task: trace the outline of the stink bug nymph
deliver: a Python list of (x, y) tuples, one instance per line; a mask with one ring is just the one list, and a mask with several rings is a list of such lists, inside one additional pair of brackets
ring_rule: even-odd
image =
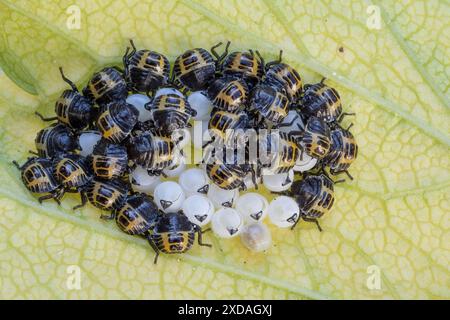
[(315, 222), (320, 232), (322, 230), (317, 219), (321, 217), (331, 209), (334, 203), (334, 184), (337, 183), (342, 182), (342, 180), (334, 182), (327, 176), (324, 173), (319, 175), (308, 175), (302, 180), (295, 181), (292, 186), (290, 191), (284, 193), (293, 197), (296, 201), (300, 209), (300, 213), (298, 218), (293, 225), (292, 230), (296, 226), (300, 219), (309, 222)]
[(154, 125), (159, 133), (165, 136), (170, 136), (175, 130), (187, 127), (190, 119), (197, 114), (195, 110), (191, 108), (187, 100), (184, 96), (180, 96), (176, 94), (164, 94), (159, 96), (150, 104), (146, 106), (152, 113)]
[(245, 80), (249, 87), (253, 87), (255, 85), (260, 81), (262, 76), (264, 72), (264, 61), (258, 51), (256, 51), (256, 55), (251, 49), (247, 52), (234, 52), (230, 54), (225, 58), (221, 64), (221, 70), (224, 75), (228, 75), (232, 77), (239, 78)]
[(111, 67), (107, 67), (94, 74), (87, 85), (83, 90), (83, 95), (92, 101), (100, 105), (104, 105), (113, 101), (123, 100), (126, 99), (128, 92), (126, 82), (122, 76), (121, 72)]
[(173, 82), (179, 87), (185, 90), (196, 91), (205, 89), (211, 80), (213, 80), (216, 70), (216, 66), (226, 55), (230, 43), (228, 42), (225, 49), (225, 53), (221, 56), (216, 53), (215, 49), (223, 43), (219, 43), (211, 48), (211, 51), (216, 58), (216, 61), (208, 51), (202, 48), (197, 48), (188, 50), (176, 58), (174, 65), (173, 76)]
[(162, 170), (172, 165), (174, 161), (180, 152), (176, 146), (172, 141), (170, 137), (153, 136), (150, 132), (146, 132), (144, 133), (130, 138), (127, 145), (129, 160), (132, 160), (135, 164), (140, 165), (147, 169), (149, 173), (156, 175), (163, 174)]
[(114, 211), (120, 208), (125, 200), (126, 200), (129, 189), (127, 185), (122, 181), (118, 179), (109, 180), (105, 180), (98, 178), (94, 178), (86, 187), (84, 192), (81, 192), (82, 203), (74, 208), (75, 209), (84, 206), (88, 200), (94, 206), (102, 210), (111, 211), (112, 215), (101, 215), (102, 219), (114, 219)]
[(278, 126), (283, 120), (287, 115), (289, 111), (289, 100), (284, 89), (278, 89), (274, 87), (263, 83), (256, 86), (252, 92), (250, 103), (250, 110), (257, 113), (261, 119), (271, 122), (273, 125)]
[(325, 79), (324, 77), (319, 83), (305, 85), (303, 94), (300, 100), (300, 111), (309, 116), (316, 116), (328, 123), (335, 122), (340, 122), (345, 115), (355, 115), (352, 113), (343, 113), (341, 99), (336, 89), (328, 86), (324, 83)]
[(330, 149), (331, 139), (331, 134), (330, 129), (328, 125), (325, 121), (320, 118), (312, 116), (308, 119), (304, 131), (291, 131), (291, 135), (299, 137), (302, 140), (299, 140), (305, 151), (308, 155), (314, 158), (321, 159), (325, 157), (328, 153)]
[(263, 82), (279, 89), (284, 89), (290, 101), (297, 101), (300, 97), (303, 90), (302, 81), (301, 77), (296, 70), (286, 63), (282, 63), (282, 50), (280, 53), (278, 60), (267, 63), (265, 66), (266, 73)]
[(72, 151), (80, 147), (79, 146), (77, 139), (72, 131), (65, 125), (61, 123), (55, 123), (39, 131), (35, 139), (36, 150), (38, 155), (43, 158), (50, 158), (60, 153), (66, 153)]
[(208, 124), (209, 133), (212, 137), (212, 139), (203, 145), (204, 148), (211, 143), (215, 141), (225, 143), (228, 147), (236, 142), (238, 137), (242, 130), (247, 129), (249, 125), (249, 119), (248, 114), (242, 111), (238, 113), (233, 113), (225, 111), (220, 110), (214, 111), (214, 109)]
[(249, 94), (248, 88), (245, 82), (242, 80), (224, 77), (219, 78), (212, 82), (207, 91), (209, 99), (211, 100), (214, 107), (218, 109), (234, 113), (240, 111), (246, 102)]
[(135, 46), (132, 40), (129, 40), (133, 50), (129, 53), (129, 49), (128, 47), (123, 58), (123, 61), (125, 73), (125, 78), (129, 85), (134, 91), (147, 93), (156, 91), (160, 87), (167, 84), (170, 71), (170, 65), (168, 60), (163, 54), (148, 50), (141, 50), (137, 51)]
[(148, 240), (151, 246), (154, 250), (156, 254), (154, 261), (156, 265), (160, 251), (167, 254), (177, 254), (187, 252), (192, 246), (195, 239), (195, 234), (198, 234), (198, 244), (201, 246), (206, 246), (211, 247), (211, 245), (202, 242), (202, 236), (203, 232), (199, 226), (192, 223), (189, 220), (185, 215), (180, 212), (174, 212), (170, 213), (166, 213), (159, 218), (153, 230), (148, 237)]
[(83, 129), (92, 123), (95, 112), (91, 102), (79, 92), (77, 87), (73, 82), (66, 78), (61, 67), (59, 69), (63, 80), (69, 84), (72, 90), (65, 90), (56, 102), (55, 107), (55, 111), (56, 117), (45, 118), (40, 113), (36, 112), (36, 114), (44, 121), (52, 121), (57, 120), (75, 130)]
[(54, 170), (54, 174), (56, 178), (64, 187), (68, 191), (77, 191), (91, 181), (93, 176), (92, 171), (90, 168), (89, 163), (87, 159), (79, 155), (75, 154), (65, 154), (56, 157), (53, 161)]
[(21, 176), (23, 183), (28, 190), (33, 193), (46, 194), (38, 198), (39, 202), (49, 199), (54, 199), (60, 205), (60, 200), (64, 194), (64, 188), (57, 180), (53, 174), (52, 160), (35, 157), (29, 158), (21, 167), (15, 160), (13, 163), (21, 172)]
[(215, 163), (213, 164), (207, 164), (206, 169), (208, 176), (211, 180), (215, 184), (222, 189), (227, 190), (231, 190), (239, 188), (241, 189), (245, 189), (244, 178), (246, 173), (241, 166), (237, 165), (221, 163)]
[(94, 172), (96, 176), (104, 179), (108, 180), (120, 177), (128, 170), (128, 157), (126, 147), (121, 145), (114, 144), (104, 139), (101, 139), (94, 148), (91, 158), (92, 166)]
[(105, 106), (97, 120), (97, 126), (103, 137), (113, 143), (119, 143), (129, 135), (136, 124), (138, 120), (139, 112), (134, 106), (125, 102), (125, 100), (121, 100), (112, 102)]
[(220, 149), (213, 148), (211, 155), (211, 159), (207, 157), (203, 160), (206, 164), (206, 172), (211, 181), (217, 186), (222, 189), (227, 190), (239, 189), (244, 190), (246, 189), (245, 178), (248, 173), (252, 173), (252, 181), (257, 189), (256, 178), (256, 172), (253, 165), (245, 161), (245, 159), (241, 159), (244, 154), (240, 154), (237, 149), (224, 147)]
[[(293, 136), (284, 132), (279, 132), (279, 137), (278, 144), (275, 151), (275, 156), (269, 165), (268, 170), (271, 174), (277, 174), (288, 173), (295, 165), (301, 153), (301, 149)], [(287, 174), (286, 179), (283, 185), (286, 185), (292, 181)], [(268, 139), (265, 143), (271, 143)]]
[(151, 199), (151, 198), (144, 194), (139, 193), (128, 197), (124, 203), (116, 210), (115, 217), (116, 222), (119, 228), (124, 232), (131, 235), (142, 235), (154, 227), (160, 215), (157, 207)]
[(349, 178), (353, 181), (353, 178), (347, 170), (357, 157), (358, 151), (358, 146), (354, 137), (349, 130), (350, 126), (349, 128), (345, 129), (338, 127), (331, 131), (331, 145), (330, 150), (328, 154), (323, 160), (324, 164), (328, 165), (330, 168), (330, 173), (334, 175), (342, 173), (346, 173)]

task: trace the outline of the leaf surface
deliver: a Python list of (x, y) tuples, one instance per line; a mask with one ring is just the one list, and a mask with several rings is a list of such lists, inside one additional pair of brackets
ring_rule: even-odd
[[(449, 31), (450, 12), (448, 3), (439, 1), (416, 1), (404, 4), (388, 1), (374, 3), (363, 1), (169, 1), (76, 1), (81, 13), (79, 30), (68, 29), (71, 1), (0, 1), (0, 65), (4, 72), (0, 77), (0, 216), (0, 298), (246, 298), (250, 299), (391, 298), (450, 298), (449, 255), (450, 236), (448, 219), (450, 186), (449, 161)], [(130, 37), (141, 47), (147, 47), (166, 54), (172, 61), (182, 51), (192, 47), (208, 47), (220, 41), (231, 40), (233, 49), (258, 48), (268, 61), (276, 57), (280, 49), (284, 49), (284, 59), (299, 70), (306, 82), (315, 82), (324, 77), (339, 90), (346, 110), (355, 112), (353, 132), (360, 146), (359, 158), (351, 170), (356, 180), (336, 187), (336, 203), (332, 212), (321, 220), (324, 232), (319, 233), (313, 224), (301, 223), (294, 232), (271, 227), (274, 246), (266, 253), (249, 253), (237, 239), (222, 241), (210, 234), (206, 236), (213, 249), (196, 247), (184, 256), (163, 256), (156, 267), (152, 263), (153, 253), (145, 241), (122, 234), (113, 224), (100, 221), (98, 211), (89, 207), (75, 214), (70, 208), (80, 200), (68, 196), (60, 207), (48, 202), (41, 206), (23, 187), (11, 160), (25, 161), (27, 149), (33, 149), (34, 134), (45, 125), (32, 115), (36, 109), (48, 115), (52, 112), (55, 99), (66, 85), (59, 78), (58, 65), (81, 86), (93, 71), (103, 66), (119, 63)], [(80, 266), (82, 279), (80, 290), (69, 290), (67, 268), (72, 265)], [(371, 30), (367, 24), (367, 8), (373, 4), (380, 9), (380, 30)], [(370, 265), (380, 269), (381, 286), (378, 290), (370, 286)]]

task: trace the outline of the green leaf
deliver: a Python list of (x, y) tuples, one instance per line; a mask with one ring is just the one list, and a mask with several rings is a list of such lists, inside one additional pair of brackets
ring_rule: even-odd
[[(361, 1), (189, 1), (75, 1), (80, 9), (80, 30), (68, 29), (67, 22), (72, 16), (67, 11), (73, 1), (0, 1), (0, 65), (4, 72), (0, 77), (0, 232), (0, 298), (244, 298), (248, 299), (389, 298), (450, 298), (450, 238), (448, 213), (450, 188), (449, 138), (449, 60), (450, 8), (446, 2), (422, 0), (401, 4), (396, 1), (371, 2)], [(231, 40), (233, 49), (258, 48), (267, 59), (275, 58), (281, 48), (287, 62), (298, 68), (306, 82), (314, 82), (324, 76), (339, 90), (346, 109), (357, 113), (353, 131), (360, 145), (360, 156), (351, 170), (356, 180), (336, 187), (337, 200), (334, 209), (320, 221), (325, 232), (319, 233), (313, 225), (303, 223), (294, 231), (271, 228), (274, 245), (267, 253), (250, 253), (236, 239), (221, 241), (210, 234), (206, 236), (213, 249), (195, 247), (188, 255), (162, 257), (156, 267), (152, 264), (153, 253), (145, 241), (122, 234), (114, 224), (100, 221), (98, 211), (90, 207), (76, 213), (70, 209), (79, 199), (67, 196), (61, 207), (48, 203), (40, 206), (21, 184), (18, 172), (9, 164), (14, 158), (23, 162), (33, 145), (35, 133), (45, 125), (33, 116), (34, 110), (51, 113), (55, 99), (64, 87), (56, 67), (63, 66), (67, 74), (81, 86), (96, 68), (119, 62), (130, 37), (140, 46), (166, 53), (172, 59), (189, 47), (208, 47), (220, 41)], [(81, 268), (81, 290), (67, 290), (68, 268), (71, 264)], [(367, 19), (373, 17), (372, 4), (380, 8), (380, 30), (368, 28)], [(380, 289), (371, 286), (373, 268), (381, 272)]]

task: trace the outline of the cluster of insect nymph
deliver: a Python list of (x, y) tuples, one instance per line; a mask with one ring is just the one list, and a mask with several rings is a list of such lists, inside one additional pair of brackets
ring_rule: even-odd
[[(202, 241), (203, 227), (210, 223), (212, 231), (219, 237), (230, 238), (240, 234), (244, 246), (254, 251), (267, 250), (271, 242), (270, 231), (262, 222), (266, 215), (275, 226), (293, 229), (300, 220), (314, 222), (322, 232), (318, 219), (330, 210), (334, 202), (334, 185), (345, 180), (332, 178), (342, 173), (353, 179), (348, 170), (357, 155), (358, 147), (349, 127), (343, 128), (340, 122), (345, 115), (338, 92), (323, 81), (303, 85), (299, 72), (282, 61), (282, 50), (277, 60), (266, 63), (258, 51), (228, 52), (230, 43), (226, 43), (221, 54), (217, 52), (222, 43), (213, 46), (210, 51), (200, 48), (187, 50), (175, 59), (172, 70), (169, 60), (159, 52), (137, 49), (131, 40), (120, 67), (106, 67), (94, 74), (82, 91), (60, 70), (62, 78), (69, 86), (55, 103), (55, 116), (49, 117), (36, 113), (42, 120), (53, 123), (38, 132), (35, 141), (36, 149), (23, 165), (13, 162), (21, 172), (23, 183), (30, 192), (40, 194), (39, 202), (52, 198), (59, 204), (65, 193), (79, 193), (82, 201), (74, 210), (89, 204), (103, 210), (102, 219), (114, 219), (122, 232), (146, 238), (156, 254), (155, 264), (160, 253), (183, 253), (192, 248), (196, 234), (199, 246), (211, 246)], [(194, 141), (194, 148), (207, 154), (199, 165), (187, 167), (185, 151), (190, 146), (198, 122), (202, 133), (208, 132), (209, 140)], [(257, 189), (260, 184), (277, 196), (270, 202), (259, 192), (238, 193), (244, 190)], [(257, 141), (256, 155), (251, 156), (252, 142)], [(250, 134), (256, 132), (256, 138)]]

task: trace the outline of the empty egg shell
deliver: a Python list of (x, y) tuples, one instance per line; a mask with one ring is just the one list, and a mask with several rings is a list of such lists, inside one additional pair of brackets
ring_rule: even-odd
[(258, 193), (255, 193), (247, 193), (240, 195), (236, 202), (236, 209), (244, 218), (246, 223), (251, 223), (263, 220), (267, 214), (268, 205), (268, 201), (265, 197)]
[(272, 241), (271, 233), (268, 227), (264, 224), (260, 222), (256, 222), (251, 224), (244, 227), (240, 235), (241, 241), (244, 245), (246, 247), (250, 250), (255, 252), (259, 252), (264, 251), (270, 248)]
[(201, 169), (197, 168), (191, 168), (181, 173), (179, 177), (179, 183), (185, 193), (186, 197), (194, 194), (200, 194), (207, 195), (209, 188), (209, 180), (205, 171)]
[(151, 101), (149, 97), (145, 95), (141, 94), (133, 94), (129, 96), (128, 96), (126, 100), (126, 102), (134, 106), (138, 111), (139, 112), (138, 121), (142, 122), (147, 121), (152, 119), (152, 113), (148, 110), (144, 106)]
[(154, 99), (162, 95), (175, 94), (181, 97), (184, 97), (184, 95), (178, 90), (174, 88), (166, 87), (165, 88), (163, 87), (156, 91), (155, 96), (154, 94)]
[(184, 193), (182, 189), (178, 183), (171, 181), (166, 181), (157, 185), (154, 192), (154, 200), (157, 205), (159, 209), (167, 213), (170, 212), (175, 212), (180, 210), (185, 199)]
[(211, 226), (212, 230), (218, 237), (225, 238), (229, 238), (237, 236), (242, 230), (244, 225), (244, 220), (242, 216), (235, 210), (231, 208), (222, 208), (213, 214), (211, 220)]
[(183, 212), (188, 218), (191, 222), (200, 226), (203, 226), (209, 223), (214, 212), (214, 205), (205, 195), (195, 194), (188, 197), (183, 203), (182, 208)]
[(153, 175), (149, 175), (146, 169), (141, 166), (137, 166), (130, 174), (130, 180), (133, 191), (151, 194), (153, 193), (156, 187), (161, 181), (160, 177)]
[(288, 228), (292, 226), (299, 217), (299, 206), (293, 198), (285, 196), (279, 196), (270, 202), (268, 209), (268, 215), (271, 222), (275, 225), (281, 228)]
[(271, 191), (276, 192), (280, 192), (288, 190), (291, 186), (293, 182), (294, 178), (294, 174), (293, 170), (291, 170), (287, 173), (267, 175), (263, 175), (263, 183), (266, 188)]
[(300, 158), (300, 156), (296, 162), (296, 164), (293, 169), (293, 170), (297, 172), (302, 172), (307, 171), (311, 169), (316, 165), (318, 160), (315, 158), (313, 158), (304, 152), (303, 151), (302, 158), (301, 160)]
[(196, 91), (189, 95), (188, 100), (189, 103), (192, 108), (197, 111), (197, 115), (192, 118), (195, 120), (208, 120), (212, 109), (212, 103), (202, 91)]
[(234, 206), (235, 205), (235, 201), (238, 199), (239, 193), (237, 189), (231, 190), (224, 190), (212, 183), (209, 188), (207, 195), (208, 197), (213, 203), (216, 209), (220, 209), (222, 207), (226, 207), (230, 208)]
[(92, 130), (88, 130), (80, 133), (78, 140), (81, 149), (80, 154), (81, 156), (86, 157), (92, 154), (94, 148), (98, 141), (102, 138), (102, 134), (98, 131)]

